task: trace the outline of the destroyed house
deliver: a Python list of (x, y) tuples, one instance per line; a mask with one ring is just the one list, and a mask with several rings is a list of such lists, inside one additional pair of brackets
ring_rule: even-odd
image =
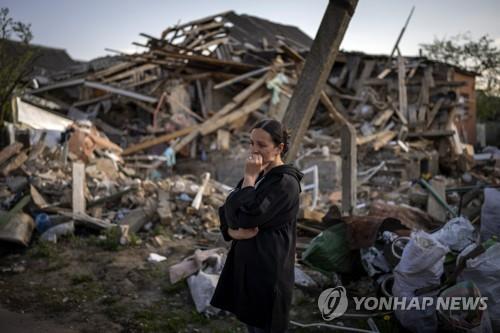
[[(167, 28), (156, 37), (141, 34), (147, 41), (134, 44), (144, 48), (143, 52), (107, 59), (98, 66), (88, 66), (86, 72), (61, 81), (54, 79), (51, 83), (29, 92), (32, 97), (28, 102), (44, 108), (43, 100), (56, 103), (59, 107), (50, 111), (72, 119), (89, 119), (114, 142), (124, 148), (125, 156), (140, 152), (159, 154), (171, 145), (179, 156), (194, 157), (208, 150), (227, 150), (230, 142), (245, 142), (245, 135), (255, 122), (266, 117), (282, 119), (300, 74), (312, 39), (295, 27), (276, 23), (248, 15), (239, 15), (231, 11)], [(398, 142), (406, 152), (409, 142), (424, 139), (432, 143), (432, 147), (421, 149), (431, 154), (440, 153), (440, 163), (454, 164), (459, 159), (470, 160), (475, 140), (475, 117), (474, 88), (475, 74), (456, 67), (419, 57), (402, 57), (392, 58), (382, 55), (372, 55), (355, 52), (340, 52), (323, 91), (331, 103), (320, 102), (309, 128), (335, 137), (339, 136), (334, 114), (338, 112), (356, 128), (358, 146), (378, 151), (388, 144)]]
[[(47, 291), (58, 292), (51, 303), (79, 314), (98, 315), (113, 313), (113, 322), (132, 324), (136, 317), (151, 318), (147, 302), (162, 319), (196, 311), (209, 315), (215, 326), (235, 323), (208, 304), (227, 253), (221, 232), (220, 209), (243, 174), (249, 150), (249, 131), (256, 122), (270, 117), (282, 120), (300, 80), (311, 39), (297, 29), (249, 16), (228, 12), (170, 27), (155, 37), (143, 34), (142, 52), (93, 59), (81, 73), (70, 70), (51, 77), (51, 81), (14, 98), (14, 124), (8, 124), (8, 145), (0, 144), (0, 240), (31, 248), (35, 251), (6, 257), (1, 283), (13, 290), (6, 299), (36, 304)], [(480, 327), (485, 332), (500, 329), (498, 286), (500, 219), (500, 150), (491, 146), (476, 155), (473, 147), (475, 114), (474, 93), (475, 73), (421, 57), (393, 57), (341, 51), (320, 93), (320, 101), (306, 131), (301, 135), (297, 154), (290, 161), (302, 174), (296, 237), (295, 286), (305, 288), (294, 305), (294, 316), (319, 316), (316, 296), (341, 282), (353, 295), (420, 298), (426, 295), (488, 297), (487, 311), (462, 312), (428, 311), (395, 311), (390, 313), (367, 306), (362, 315), (368, 320), (366, 325), (356, 317), (344, 326), (361, 326), (386, 331), (391, 320), (395, 330), (444, 331), (427, 327), (460, 319), (460, 330)], [(97, 297), (72, 298), (88, 288)], [(57, 256), (48, 250), (43, 241), (56, 242)], [(187, 295), (181, 290), (186, 280), (193, 302), (184, 302)], [(147, 328), (142, 324), (122, 327), (122, 331)], [(63, 239), (69, 235), (88, 238), (85, 242)], [(31, 283), (39, 271), (41, 283)], [(106, 321), (97, 331), (112, 327)], [(185, 330), (195, 329), (190, 319)], [(211, 328), (204, 319), (202, 330)], [(59, 316), (72, 321), (75, 315)], [(165, 284), (167, 268), (170, 284)]]

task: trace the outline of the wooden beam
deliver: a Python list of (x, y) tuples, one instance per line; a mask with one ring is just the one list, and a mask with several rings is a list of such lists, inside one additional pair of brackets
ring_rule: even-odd
[(151, 221), (155, 214), (157, 209), (156, 203), (151, 205), (147, 205), (143, 207), (138, 208), (131, 211), (121, 220), (118, 223), (119, 226), (122, 227), (126, 226), (127, 233), (136, 233), (147, 223), (145, 222)]
[(339, 123), (340, 124), (349, 124), (349, 122), (336, 108), (331, 100), (328, 96), (325, 91), (322, 91), (320, 97), (322, 104), (326, 107), (327, 111), (331, 114), (335, 121)]
[(386, 110), (379, 112), (375, 118), (372, 122), (373, 125), (379, 127), (384, 127), (387, 122), (392, 116), (394, 114), (394, 110), (392, 109), (386, 109)]
[(73, 214), (85, 214), (86, 209), (85, 192), (85, 164), (80, 162), (74, 162), (72, 170), (72, 202)]
[(200, 80), (196, 80), (195, 83), (196, 91), (196, 95), (198, 98), (202, 115), (203, 115), (203, 119), (207, 118), (208, 113), (207, 110), (206, 105), (206, 101), (204, 95), (202, 86)]
[(216, 84), (212, 89), (217, 90), (233, 84), (242, 81), (246, 79), (266, 72), (271, 69), (272, 66), (265, 66), (267, 67), (260, 68), (235, 77), (220, 83)]
[(390, 62), (394, 54), (399, 48), (399, 44), (403, 36), (414, 11), (415, 7), (416, 6), (413, 6), (407, 19), (397, 39), (389, 57), (387, 61), (386, 67), (389, 67)]
[(213, 122), (207, 122), (203, 128), (200, 131), (201, 134), (204, 135), (210, 134), (223, 126), (232, 122), (240, 118), (241, 117), (259, 109), (262, 105), (270, 99), (270, 95), (268, 94), (248, 104), (246, 104), (239, 109), (224, 117), (220, 118)]
[(399, 107), (399, 112), (398, 116), (400, 116), (401, 120), (406, 119), (403, 123), (405, 125), (407, 124), (408, 114), (408, 110), (407, 93), (405, 79), (406, 70), (404, 57), (400, 55), (398, 58), (398, 85)]
[(10, 160), (7, 164), (2, 167), (2, 172), (1, 172), (3, 176), (6, 176), (11, 172), (17, 169), (23, 165), (28, 159), (28, 155), (24, 152), (22, 152)]
[(174, 26), (170, 27), (163, 31), (161, 35), (161, 39), (165, 39), (166, 36), (169, 32), (182, 29), (190, 26), (199, 25), (213, 20), (218, 17), (223, 17), (232, 12), (230, 11), (226, 11), (224, 12), (218, 13), (214, 15), (209, 16), (199, 19), (187, 22), (182, 24), (178, 24)]
[(206, 135), (211, 133), (222, 127), (235, 121), (241, 117), (259, 109), (264, 103), (270, 99), (270, 95), (267, 95), (251, 103), (243, 106), (240, 110), (235, 111), (221, 118), (215, 118), (213, 117), (201, 124), (198, 129), (195, 130), (190, 133), (179, 142), (175, 145), (174, 149), (177, 153), (179, 151), (188, 144), (200, 134), (202, 135)]
[(129, 155), (142, 150), (152, 147), (156, 145), (176, 139), (176, 138), (187, 134), (191, 132), (195, 129), (195, 125), (190, 127), (187, 127), (172, 133), (167, 134), (153, 139), (144, 141), (140, 143), (129, 147), (123, 151), (122, 155)]
[(341, 138), (342, 146), (341, 144), (342, 172), (342, 210), (343, 214), (352, 215), (356, 206), (357, 173), (357, 157), (356, 134), (354, 127), (348, 123), (345, 123), (341, 129)]
[(235, 109), (237, 107), (251, 95), (265, 84), (268, 78), (268, 72), (259, 79), (254, 82), (235, 96), (233, 97), (232, 101), (228, 103), (221, 109), (216, 112), (208, 121), (218, 119), (224, 116)]
[(309, 125), (311, 119), (317, 106), (321, 92), (327, 79), (330, 74), (338, 52), (339, 47), (358, 2), (357, 0), (330, 0), (324, 15), (318, 31), (291, 99), (283, 121), (285, 127), (292, 130), (292, 138), (290, 144), (290, 149), (287, 155), (287, 162), (296, 157), (302, 139)]
[(341, 130), (341, 153), (342, 163), (341, 167), (342, 173), (342, 212), (347, 215), (351, 215), (354, 211), (356, 205), (357, 189), (357, 143), (356, 130), (349, 122), (335, 107), (330, 99), (323, 90), (320, 97), (322, 103), (327, 109), (333, 117), (335, 121), (342, 125)]
[(444, 102), (444, 98), (440, 98), (434, 105), (431, 111), (428, 116), (426, 127), (426, 129), (429, 129), (431, 126), (436, 116)]
[[(218, 127), (214, 129), (213, 126), (219, 119), (223, 118), (227, 120), (226, 115), (232, 111), (242, 103), (246, 99), (257, 90), (262, 87), (265, 83), (269, 74), (267, 73), (239, 93), (228, 103), (221, 109), (219, 110), (210, 118), (190, 131), (181, 135), (188, 134), (181, 141), (176, 144), (176, 151), (178, 151), (184, 147), (197, 137), (200, 133), (204, 135), (225, 125), (225, 123)], [(243, 115), (238, 114), (237, 118), (231, 120), (234, 120)], [(248, 111), (250, 112), (255, 111), (255, 109)]]
[(408, 132), (407, 137), (408, 139), (415, 138), (420, 138), (435, 139), (445, 137), (453, 136), (456, 132), (453, 130), (428, 130), (430, 131), (426, 131), (409, 133)]
[(74, 220), (91, 228), (98, 229), (105, 229), (113, 227), (117, 226), (104, 220), (98, 219), (90, 216), (84, 213), (75, 214), (67, 212), (62, 211), (58, 211), (58, 214), (68, 217), (72, 218)]
[(231, 61), (220, 60), (216, 58), (208, 56), (191, 54), (182, 54), (161, 50), (154, 50), (153, 53), (163, 55), (169, 58), (181, 59), (196, 63), (200, 63), (211, 66), (221, 67), (228, 71), (232, 69), (239, 72), (247, 72), (259, 68), (256, 66), (242, 63)]
[(397, 132), (393, 131), (385, 131), (384, 134), (377, 138), (376, 142), (373, 145), (374, 150), (376, 151), (380, 150), (380, 149), (397, 136)]
[(0, 164), (2, 164), (13, 156), (19, 153), (23, 147), (23, 146), (20, 142), (16, 142), (6, 147), (0, 151)]
[(427, 67), (424, 71), (424, 76), (422, 79), (422, 84), (420, 92), (419, 104), (418, 123), (418, 128), (422, 129), (426, 127), (426, 119), (428, 114), (430, 98), (430, 89), (432, 77), (432, 67)]

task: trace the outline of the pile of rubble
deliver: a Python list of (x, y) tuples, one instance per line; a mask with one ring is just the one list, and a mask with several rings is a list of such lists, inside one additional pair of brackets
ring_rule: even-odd
[(51, 149), (44, 144), (43, 140), (30, 147), (19, 141), (0, 150), (0, 165), (2, 165), (2, 178), (0, 178), (0, 199), (2, 203), (2, 213), (0, 232), (0, 239), (28, 246), (35, 228), (41, 235), (41, 239), (57, 241), (57, 236), (74, 232), (75, 226), (80, 226), (98, 231), (114, 227), (120, 228), (122, 242), (126, 242), (130, 233), (136, 233), (143, 228), (147, 230), (152, 229), (158, 223), (168, 228), (175, 237), (179, 237), (204, 235), (213, 239), (214, 229), (218, 229), (217, 207), (221, 206), (228, 191), (227, 187), (210, 178), (210, 174), (204, 174), (202, 179), (187, 175), (182, 176), (174, 175), (154, 181), (140, 178), (120, 157), (118, 153), (107, 149), (117, 147), (106, 138), (98, 133), (94, 127), (87, 128), (82, 124), (71, 126), (66, 142)]
[[(154, 168), (160, 159), (174, 155), (212, 161), (220, 157), (215, 151), (223, 151), (248, 143), (247, 132), (257, 120), (269, 117), (282, 120), (303, 65), (305, 54), (313, 41), (294, 27), (284, 26), (254, 17), (227, 12), (168, 28), (157, 38), (143, 34), (148, 42), (138, 45), (145, 48), (144, 52), (131, 55), (125, 54), (96, 62), (82, 71), (60, 73), (19, 99), (15, 112), (18, 121), (34, 128), (64, 131), (68, 121), (61, 117), (73, 120), (89, 119), (116, 144), (123, 149), (122, 155), (144, 169)], [(379, 171), (403, 180), (416, 180), (422, 172), (437, 175), (440, 168), (448, 173), (460, 174), (470, 169), (474, 162), (474, 151), (470, 142), (474, 142), (474, 133), (469, 126), (476, 121), (470, 84), (477, 74), (421, 57), (386, 57), (344, 52), (339, 54), (321, 97), (321, 102), (311, 123), (309, 134), (304, 138), (299, 157), (323, 153), (326, 145), (334, 156), (340, 148), (339, 118), (353, 125), (356, 130), (359, 162), (363, 173), (385, 161)], [(387, 175), (379, 183), (392, 183), (396, 182)]]
[[(312, 41), (297, 29), (249, 16), (228, 12), (165, 29), (158, 38), (142, 34), (147, 40), (142, 53), (101, 59), (81, 70), (60, 73), (41, 85), (16, 98), (13, 115), (17, 123), (9, 127), (10, 145), (0, 150), (0, 201), (3, 211), (0, 217), (0, 239), (28, 246), (35, 226), (42, 239), (56, 241), (58, 236), (75, 232), (75, 227), (120, 230), (121, 243), (126, 243), (132, 234), (164, 224), (175, 237), (191, 236), (211, 248), (219, 245), (217, 210), (237, 180), (218, 176), (215, 161), (220, 160), (240, 178), (242, 169), (238, 167), (247, 151), (249, 129), (262, 118), (283, 119)], [(335, 272), (347, 281), (355, 274), (366, 276), (387, 294), (417, 297), (417, 289), (434, 293), (455, 284), (458, 276), (474, 269), (466, 252), (494, 259), (499, 247), (492, 236), (499, 236), (498, 188), (500, 184), (500, 152), (489, 148), (475, 155), (470, 123), (476, 123), (472, 91), (475, 73), (420, 57), (387, 57), (344, 52), (339, 54), (294, 164), (307, 173), (301, 205), (297, 248), (301, 263), (325, 274), (330, 279)], [(214, 286), (225, 252), (217, 249), (196, 253), (170, 271), (172, 283), (187, 277), (199, 312), (211, 311), (206, 300)], [(357, 198), (354, 214), (347, 216), (340, 211), (340, 152), (343, 144), (339, 129), (347, 124), (355, 128), (358, 166), (356, 182)], [(195, 175), (180, 175), (179, 162), (188, 159), (209, 162), (210, 174), (200, 166)], [(446, 252), (456, 258), (455, 273), (443, 275), (443, 264)], [(490, 292), (479, 273), (480, 279), (472, 279), (483, 295)], [(406, 324), (419, 317), (401, 318)], [(308, 277), (299, 269), (297, 276)], [(442, 285), (441, 276), (448, 278)]]

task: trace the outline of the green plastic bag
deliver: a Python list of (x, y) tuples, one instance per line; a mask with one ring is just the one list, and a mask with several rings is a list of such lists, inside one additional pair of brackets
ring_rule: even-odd
[(346, 227), (344, 223), (339, 223), (327, 229), (314, 238), (302, 255), (302, 260), (311, 267), (327, 275), (332, 272), (341, 273), (350, 273), (352, 266), (352, 259), (351, 254), (346, 237)]

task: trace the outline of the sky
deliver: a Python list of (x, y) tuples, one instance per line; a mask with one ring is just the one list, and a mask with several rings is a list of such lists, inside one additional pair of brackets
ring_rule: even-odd
[[(73, 58), (79, 60), (88, 60), (110, 54), (106, 48), (127, 52), (142, 51), (131, 42), (145, 42), (139, 33), (145, 33), (158, 37), (164, 29), (179, 22), (185, 22), (233, 9), (237, 14), (247, 14), (298, 27), (311, 37), (315, 36), (328, 2), (324, 0), (252, 0), (198, 0), (88, 0), (84, 1), (76, 0), (1, 0), (0, 7), (9, 7), (11, 16), (14, 20), (31, 23), (34, 39), (31, 43), (66, 49)], [(415, 4), (415, 11), (400, 45), (403, 55), (418, 55), (419, 44), (432, 42), (436, 38), (450, 37), (463, 33), (467, 33), (476, 38), (486, 34), (493, 38), (500, 47), (500, 25), (497, 20), (500, 9), (500, 0), (412, 0), (359, 0), (356, 10), (341, 44), (341, 49), (378, 54), (389, 54), (400, 31), (411, 9)]]

